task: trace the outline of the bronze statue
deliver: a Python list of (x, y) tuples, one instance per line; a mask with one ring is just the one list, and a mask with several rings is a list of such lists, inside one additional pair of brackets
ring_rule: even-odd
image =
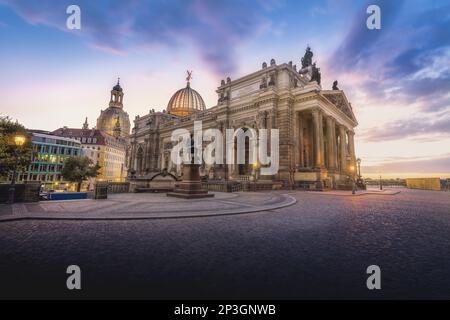
[(265, 77), (263, 77), (260, 84), (260, 89), (267, 88), (267, 81)]
[(190, 82), (190, 81), (192, 78), (192, 72), (194, 71), (191, 71), (187, 70), (187, 74), (186, 81), (189, 82)]
[(338, 87), (338, 82), (336, 79), (333, 83), (332, 90), (340, 90)]
[(315, 62), (312, 66), (312, 74), (310, 82), (311, 81), (316, 81), (320, 86), (321, 82), (321, 79), (320, 68), (318, 68), (317, 69), (316, 64)]
[(312, 65), (312, 62), (313, 52), (312, 52), (310, 47), (308, 46), (306, 49), (305, 55), (304, 56), (301, 60), (302, 65), (302, 69)]

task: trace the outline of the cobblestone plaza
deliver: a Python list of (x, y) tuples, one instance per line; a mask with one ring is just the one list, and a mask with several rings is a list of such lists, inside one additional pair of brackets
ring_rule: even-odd
[[(371, 299), (394, 298), (450, 298), (450, 256), (450, 193), (443, 192), (397, 189), (402, 192), (367, 193), (354, 196), (338, 192), (290, 192), (217, 194), (214, 198), (194, 201), (172, 198), (162, 205), (162, 194), (129, 194), (111, 197), (105, 202), (91, 200), (68, 202), (41, 203), (32, 207), (15, 205), (13, 214), (6, 206), (0, 207), (0, 262), (1, 298), (151, 298), (155, 299), (186, 298), (356, 298)], [(66, 267), (73, 264), (81, 268), (82, 290), (69, 291), (66, 287)], [(381, 290), (368, 290), (366, 286), (366, 268), (373, 264), (381, 267)], [(6, 218), (26, 214), (34, 217), (13, 221)], [(50, 220), (56, 218), (72, 218), (68, 220)]]

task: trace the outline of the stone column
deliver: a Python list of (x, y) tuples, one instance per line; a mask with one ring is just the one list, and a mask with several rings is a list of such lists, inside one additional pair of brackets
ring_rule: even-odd
[(340, 156), (341, 172), (345, 172), (347, 171), (346, 164), (347, 151), (346, 144), (346, 136), (345, 127), (341, 125), (339, 127), (339, 133), (340, 139), (339, 144), (340, 152)]
[(320, 167), (325, 167), (325, 149), (323, 123), (323, 114), (320, 110), (319, 113), (319, 138), (320, 158)]
[(155, 144), (156, 146), (155, 140), (155, 136), (154, 134), (150, 134), (150, 138), (149, 138), (151, 142), (150, 143), (148, 156), (149, 158), (149, 167), (151, 171), (154, 171), (155, 165), (155, 161), (154, 157), (155, 151)]
[(335, 170), (339, 167), (338, 158), (338, 148), (336, 132), (336, 121), (334, 118), (332, 121), (332, 125), (333, 131), (332, 129), (333, 141), (333, 163)]
[(293, 123), (294, 121), (293, 128), (293, 149), (294, 159), (294, 163), (295, 169), (299, 164), (299, 151), (298, 153), (299, 147), (299, 121), (298, 112), (293, 111)]
[(129, 165), (131, 169), (136, 170), (136, 142), (133, 142), (132, 145), (130, 153), (131, 153), (130, 158), (130, 160)]
[(354, 168), (354, 169), (356, 173), (356, 162), (355, 157), (354, 138), (354, 132), (349, 130), (347, 133), (348, 137), (348, 148), (351, 160), (351, 164)]
[(294, 119), (295, 123), (294, 128), (294, 146), (295, 164), (295, 168), (299, 167), (303, 167), (303, 151), (302, 153), (303, 147), (303, 120), (300, 112), (295, 112), (294, 115)]
[(327, 149), (328, 155), (328, 160), (327, 167), (330, 171), (335, 169), (335, 159), (334, 142), (334, 135), (333, 133), (335, 130), (332, 117), (328, 117), (327, 120), (327, 131), (328, 151)]
[(160, 148), (161, 162), (161, 170), (165, 168), (167, 168), (166, 163), (165, 165), (164, 152), (164, 147), (163, 149), (164, 143), (164, 139), (163, 141), (162, 139)]
[(323, 166), (323, 142), (322, 138), (323, 132), (322, 133), (320, 132), (322, 127), (320, 123), (321, 118), (319, 109), (314, 109), (312, 112), (313, 121), (314, 137), (313, 141), (314, 145), (314, 167), (319, 168)]
[(145, 138), (144, 141), (143, 159), (142, 164), (142, 170), (145, 172), (147, 168), (148, 162), (147, 157), (148, 159), (148, 155), (149, 143), (148, 138)]
[(298, 148), (297, 150), (299, 162), (300, 167), (303, 167), (304, 163), (304, 156), (303, 152), (304, 146), (304, 138), (303, 134), (304, 128), (303, 130), (304, 121), (302, 117), (300, 111), (298, 114), (297, 112), (298, 120)]

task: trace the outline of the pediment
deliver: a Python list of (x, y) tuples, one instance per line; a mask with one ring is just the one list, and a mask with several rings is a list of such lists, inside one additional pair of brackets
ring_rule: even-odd
[(356, 123), (357, 123), (357, 121), (352, 109), (352, 108), (345, 95), (342, 91), (338, 90), (329, 90), (327, 91), (322, 91), (321, 94), (341, 111), (349, 118)]

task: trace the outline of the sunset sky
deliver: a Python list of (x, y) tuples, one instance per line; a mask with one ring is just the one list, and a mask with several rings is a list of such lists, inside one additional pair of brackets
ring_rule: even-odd
[[(101, 110), (108, 106), (110, 91), (119, 76), (124, 90), (124, 108), (133, 120), (136, 115), (145, 115), (151, 109), (161, 110), (165, 108), (172, 94), (185, 85), (185, 71), (194, 70), (192, 85), (203, 97), (208, 107), (215, 106), (217, 99), (215, 91), (221, 80), (229, 76), (233, 79), (258, 70), (263, 62), (275, 58), (278, 64), (291, 61), (299, 66), (306, 46), (310, 45), (314, 53), (313, 59), (322, 70), (322, 88), (330, 89), (333, 81), (337, 80), (351, 102), (359, 124), (356, 130), (356, 155), (362, 159), (363, 174), (400, 177), (409, 176), (433, 176), (450, 177), (450, 2), (425, 0), (391, 1), (285, 1), (281, 0), (223, 1), (104, 1), (0, 0), (0, 115), (7, 115), (33, 129), (53, 130), (61, 126), (80, 127), (87, 116), (92, 127)], [(382, 30), (368, 30), (366, 26), (366, 9), (369, 4), (378, 4), (381, 8)], [(75, 3), (81, 7), (81, 30), (67, 30), (66, 25), (66, 7)]]

